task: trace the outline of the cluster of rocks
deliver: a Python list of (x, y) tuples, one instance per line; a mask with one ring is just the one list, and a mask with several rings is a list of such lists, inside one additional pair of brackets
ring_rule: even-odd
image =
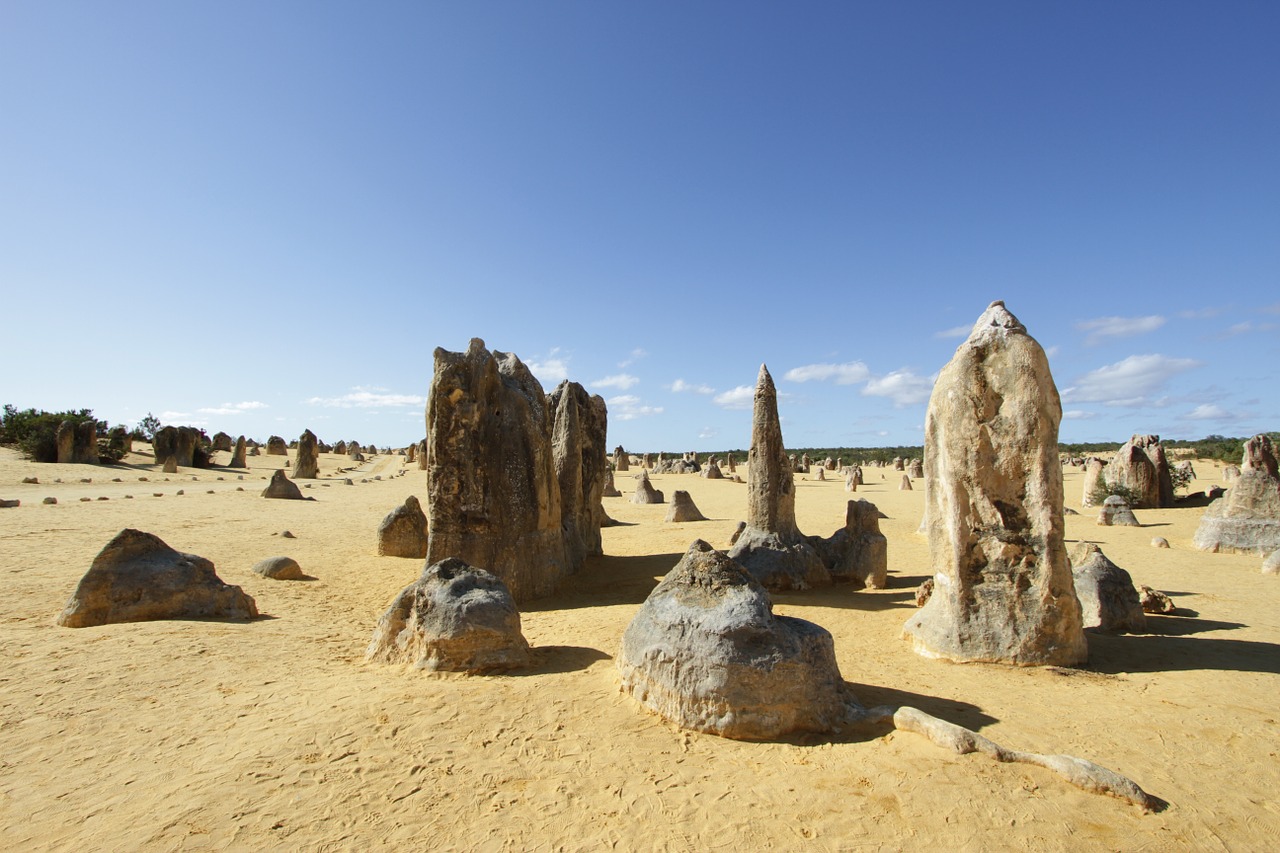
[(1174, 491), (1171, 468), (1159, 436), (1136, 434), (1118, 450), (1109, 463), (1095, 456), (1084, 461), (1082, 505), (1093, 506), (1099, 483), (1104, 482), (1110, 487), (1120, 486), (1132, 497), (1131, 508), (1136, 509), (1170, 507), (1174, 505)]
[(1223, 496), (1212, 502), (1206, 509), (1193, 538), (1193, 544), (1199, 549), (1213, 552), (1228, 551), (1267, 554), (1280, 550), (1280, 475), (1278, 471), (1276, 449), (1268, 435), (1259, 434), (1245, 442), (1240, 472)]

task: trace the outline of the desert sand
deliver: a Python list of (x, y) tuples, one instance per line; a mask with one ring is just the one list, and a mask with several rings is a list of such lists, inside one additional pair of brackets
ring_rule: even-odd
[[(877, 503), (889, 545), (890, 588), (856, 592), (845, 586), (775, 595), (777, 612), (814, 621), (832, 632), (842, 673), (864, 704), (910, 704), (1014, 748), (1079, 756), (1123, 773), (1172, 805), (1160, 814), (1071, 787), (1047, 770), (946, 753), (917, 735), (869, 729), (775, 743), (739, 742), (677, 730), (619, 693), (612, 657), (636, 607), (696, 537), (722, 548), (746, 510), (744, 485), (690, 475), (653, 475), (658, 490), (687, 489), (708, 521), (664, 524), (667, 505), (631, 505), (628, 473), (615, 480), (624, 497), (604, 498), (605, 510), (622, 525), (603, 530), (604, 551), (555, 596), (525, 607), (522, 624), (539, 662), (532, 670), (501, 676), (431, 674), (363, 662), (378, 615), (422, 569), (421, 560), (376, 556), (376, 525), (409, 494), (425, 498), (425, 472), (385, 454), (341, 475), (347, 457), (321, 454), (321, 479), (300, 483), (311, 502), (259, 498), (271, 469), (290, 462), (279, 456), (249, 457), (250, 471), (185, 469), (165, 476), (143, 445), (120, 466), (39, 465), (0, 448), (0, 498), (21, 498), (20, 508), (0, 510), (0, 848), (11, 850), (363, 850), (411, 844), (439, 850), (714, 850), (807, 849), (1259, 850), (1280, 848), (1280, 611), (1280, 578), (1261, 576), (1259, 556), (1199, 553), (1190, 544), (1203, 507), (1137, 511), (1142, 528), (1098, 527), (1095, 510), (1080, 507), (1080, 471), (1065, 470), (1067, 541), (1093, 540), (1138, 582), (1167, 591), (1185, 616), (1150, 616), (1147, 636), (1089, 636), (1090, 662), (1082, 669), (957, 665), (920, 658), (900, 636), (918, 585), (930, 573), (927, 543), (918, 532), (925, 490), (899, 491), (900, 473), (867, 467), (867, 484), (849, 496), (838, 476), (821, 483), (797, 474), (797, 520), (804, 533), (828, 535), (842, 524), (850, 496)], [(212, 559), (221, 578), (251, 593), (264, 617), (251, 622), (167, 621), (68, 630), (53, 620), (98, 551), (125, 526), (155, 533), (176, 549)], [(255, 561), (291, 555), (314, 580), (282, 583), (252, 574)], [(1221, 466), (1199, 461), (1193, 492), (1221, 479)], [(1155, 535), (1170, 540), (1169, 551), (1151, 547)]]

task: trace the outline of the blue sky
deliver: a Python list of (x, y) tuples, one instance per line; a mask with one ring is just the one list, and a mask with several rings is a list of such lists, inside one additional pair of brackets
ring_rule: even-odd
[(1136, 431), (1185, 438), (1280, 429), (1280, 49), (1280, 5), (1272, 3), (391, 3), (10, 3), (0, 7), (0, 274), (5, 322), (0, 401), (48, 409), (88, 407), (115, 424), (145, 415), (263, 438), (313, 429), (322, 439), (401, 444), (420, 438), (435, 346), (462, 351), (472, 336), (522, 357), (548, 389), (570, 377), (609, 401), (611, 443), (637, 450), (715, 449), (749, 444), (749, 389), (763, 361), (777, 381), (785, 440), (791, 446), (919, 444), (931, 380), (989, 301), (1002, 298), (1046, 349), (1063, 401), (1062, 441), (1123, 440)]

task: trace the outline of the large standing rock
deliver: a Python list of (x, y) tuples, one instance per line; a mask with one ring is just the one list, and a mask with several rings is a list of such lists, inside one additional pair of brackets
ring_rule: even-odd
[(332, 451), (335, 454), (342, 455), (346, 455), (347, 451), (347, 443), (341, 439), (338, 443), (333, 446)]
[(62, 421), (56, 431), (57, 463), (99, 464), (97, 444), (96, 423), (90, 419), (77, 423), (70, 421)]
[(643, 470), (635, 476), (636, 486), (631, 498), (631, 502), (637, 504), (660, 504), (665, 502), (664, 493), (652, 486), (647, 471)]
[(831, 577), (821, 558), (798, 528), (795, 519), (795, 491), (793, 467), (784, 448), (777, 408), (776, 388), (766, 366), (761, 364), (755, 390), (749, 467), (747, 528), (728, 554), (770, 590), (803, 589), (831, 583)]
[(424, 439), (418, 442), (417, 449), (417, 465), (419, 470), (427, 470), (429, 466), (428, 445), (428, 441)]
[(433, 671), (483, 672), (516, 668), (530, 663), (529, 646), (522, 634), (519, 611), (507, 586), (496, 575), (470, 566), (460, 559), (449, 558), (428, 566), (417, 581), (403, 590), (378, 622), (365, 659), (385, 663), (411, 663), (415, 668)]
[(887, 540), (879, 528), (880, 513), (875, 504), (865, 500), (848, 500), (845, 526), (826, 539), (814, 536), (808, 538), (821, 557), (833, 580), (839, 582), (852, 582), (856, 588), (884, 589), (887, 585)]
[(629, 456), (621, 445), (615, 448), (613, 455), (613, 462), (614, 470), (621, 472), (625, 472), (629, 471)]
[(765, 740), (798, 731), (827, 732), (837, 727), (846, 715), (846, 691), (836, 662), (831, 634), (811, 622), (773, 615), (769, 594), (745, 569), (701, 540), (696, 540), (679, 563), (651, 593), (625, 631), (617, 661), (623, 689), (644, 706), (682, 727), (738, 739)]
[(720, 466), (713, 456), (708, 462), (706, 466), (701, 473), (701, 476), (706, 479), (713, 479), (715, 480), (724, 479)]
[(910, 460), (908, 467), (908, 476), (912, 479), (922, 479), (924, 476), (923, 463), (919, 460), (914, 458)]
[(1095, 543), (1080, 542), (1073, 550), (1070, 556), (1076, 594), (1080, 602), (1084, 627), (1106, 633), (1146, 633), (1146, 621), (1139, 595), (1128, 572), (1111, 562)]
[(1042, 348), (1000, 301), (992, 303), (935, 382), (926, 417), (925, 453), (926, 515), (936, 588), (928, 601), (904, 626), (918, 653), (962, 662), (981, 661), (1028, 665), (1075, 665), (1087, 659), (1087, 647), (1063, 538), (1062, 472), (1058, 462), (1057, 432), (1061, 417), (1060, 399)]
[(620, 497), (622, 493), (617, 489), (615, 484), (612, 470), (606, 470), (604, 485), (602, 491), (602, 496), (609, 497)]
[(194, 467), (195, 450), (200, 440), (200, 432), (192, 427), (181, 427), (165, 426), (156, 432), (153, 438), (154, 459), (161, 464), (171, 456), (175, 459), (176, 464), (181, 467)]
[(429, 563), (455, 556), (470, 565), (486, 567), (505, 582), (518, 602), (550, 594), (558, 581), (577, 568), (568, 559), (562, 528), (561, 499), (552, 450), (552, 417), (540, 383), (513, 353), (489, 352), (477, 337), (464, 354), (435, 349), (435, 371), (427, 403)]
[(246, 451), (246, 443), (245, 436), (241, 435), (236, 441), (232, 453), (232, 457), (226, 466), (233, 468), (247, 468)]
[(1244, 457), (1239, 476), (1235, 478), (1224, 496), (1213, 502), (1206, 508), (1193, 538), (1193, 544), (1199, 549), (1216, 552), (1231, 551), (1264, 554), (1280, 549), (1280, 476), (1278, 472), (1276, 451), (1270, 438), (1262, 433), (1245, 442)]
[(411, 495), (398, 507), (386, 516), (380, 524), (377, 533), (377, 553), (382, 556), (425, 558), (428, 548), (428, 525), (427, 518), (416, 497)]
[(548, 406), (554, 417), (552, 437), (552, 455), (560, 496), (563, 535), (567, 558), (573, 571), (589, 556), (603, 554), (600, 529), (606, 518), (601, 500), (608, 471), (606, 449), (607, 411), (604, 399), (598, 395), (590, 395), (579, 383), (564, 381), (548, 397)]
[(669, 522), (692, 522), (708, 520), (698, 509), (688, 492), (684, 490), (676, 490), (664, 521)]
[(293, 477), (295, 479), (316, 479), (319, 471), (317, 437), (307, 428), (298, 440)]
[(1104, 475), (1108, 484), (1125, 486), (1135, 498), (1130, 506), (1134, 509), (1172, 507), (1174, 502), (1174, 493), (1170, 469), (1163, 447), (1156, 435), (1135, 435), (1119, 449), (1107, 467)]
[(287, 456), (288, 446), (284, 439), (279, 436), (273, 435), (268, 438), (266, 445), (266, 455), (276, 455)]
[(251, 619), (258, 615), (254, 600), (239, 587), (223, 583), (217, 576), (212, 562), (202, 557), (178, 552), (154, 535), (133, 529), (124, 529), (111, 540), (96, 557), (57, 619), (59, 625), (76, 628), (115, 623), (170, 619), (213, 618), (232, 619)]
[(298, 486), (289, 479), (283, 469), (276, 469), (273, 473), (268, 486), (260, 495), (265, 498), (300, 500), (304, 499)]

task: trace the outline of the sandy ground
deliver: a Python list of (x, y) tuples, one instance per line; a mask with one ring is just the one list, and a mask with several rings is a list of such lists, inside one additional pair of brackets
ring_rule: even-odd
[[(906, 703), (982, 732), (1008, 747), (1083, 756), (1123, 773), (1173, 805), (1160, 815), (1071, 787), (1047, 770), (946, 753), (915, 734), (873, 731), (761, 744), (683, 732), (642, 710), (618, 690), (612, 657), (635, 608), (696, 537), (722, 548), (745, 510), (744, 486), (690, 475), (653, 476), (659, 490), (687, 489), (710, 522), (665, 524), (665, 508), (606, 498), (606, 511), (624, 524), (604, 530), (605, 557), (593, 559), (558, 595), (525, 610), (524, 634), (540, 651), (536, 670), (509, 676), (429, 675), (362, 661), (374, 624), (395, 594), (419, 574), (421, 561), (375, 556), (375, 530), (382, 517), (411, 493), (425, 499), (425, 474), (395, 457), (378, 456), (341, 481), (345, 457), (325, 456), (309, 502), (266, 501), (258, 494), (281, 457), (254, 457), (243, 482), (229, 469), (162, 474), (145, 452), (116, 467), (34, 465), (0, 449), (0, 498), (21, 498), (20, 508), (0, 510), (0, 848), (11, 850), (367, 849), (412, 844), (432, 849), (529, 850), (995, 849), (1280, 850), (1280, 708), (1280, 579), (1261, 576), (1258, 556), (1203, 554), (1190, 546), (1202, 508), (1139, 511), (1142, 529), (1097, 527), (1091, 511), (1067, 518), (1068, 539), (1090, 538), (1136, 579), (1172, 594), (1185, 617), (1152, 617), (1145, 636), (1091, 637), (1089, 667), (1073, 670), (947, 664), (917, 657), (899, 635), (918, 584), (929, 573), (926, 541), (917, 532), (925, 490), (899, 491), (900, 474), (873, 469), (859, 494), (886, 512), (891, 588), (867, 593), (841, 587), (776, 596), (776, 611), (814, 621), (832, 632), (842, 672), (865, 704)], [(212, 559), (221, 577), (252, 594), (265, 617), (250, 623), (170, 621), (66, 630), (52, 621), (97, 552), (124, 526), (150, 531), (176, 548)], [(841, 524), (848, 495), (838, 477), (797, 482), (797, 512), (803, 531), (828, 535)], [(272, 582), (249, 571), (257, 559), (282, 554), (295, 557), (314, 581)], [(1066, 470), (1067, 505), (1079, 508), (1080, 472)], [(1213, 464), (1199, 463), (1195, 490), (1221, 478)], [(1152, 536), (1167, 537), (1171, 550), (1153, 549)]]

